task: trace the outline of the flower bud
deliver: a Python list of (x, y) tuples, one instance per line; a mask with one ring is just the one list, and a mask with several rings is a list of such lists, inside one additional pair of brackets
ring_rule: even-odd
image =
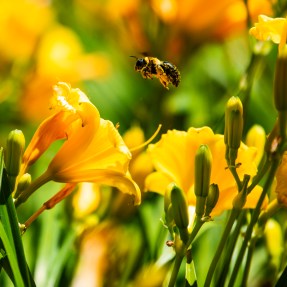
[(264, 148), (266, 140), (266, 134), (264, 128), (259, 125), (253, 125), (249, 130), (247, 134), (246, 141), (247, 146), (251, 147), (255, 147), (257, 148), (257, 152), (255, 160), (254, 160), (257, 166), (258, 166), (262, 157), (264, 153)]
[(219, 198), (219, 189), (217, 184), (211, 184), (210, 186), (208, 195), (206, 200), (205, 215), (205, 216), (209, 216), (213, 209), (216, 205)]
[(32, 179), (31, 180), (31, 175), (28, 173), (24, 173), (26, 174), (22, 175), (18, 181), (17, 189), (15, 194), (14, 197), (15, 198), (17, 198), (21, 192), (25, 190), (30, 186)]
[(271, 257), (272, 262), (278, 269), (280, 262), (281, 258), (283, 249), (283, 237), (282, 230), (280, 225), (277, 221), (273, 219), (269, 219), (266, 224), (265, 229), (265, 234), (267, 249), (268, 250)]
[(207, 145), (201, 145), (197, 151), (197, 152), (195, 156), (195, 171), (194, 186), (194, 190), (196, 197), (196, 214), (201, 217), (204, 213), (206, 197), (208, 196), (210, 181), (212, 161), (212, 156), (210, 151)]
[(7, 154), (6, 159), (6, 167), (8, 175), (12, 177), (16, 177), (19, 173), (22, 161), (22, 158), (25, 146), (25, 139), (23, 134), (21, 130), (14, 130), (9, 133), (7, 141), (6, 154)]
[(242, 137), (243, 125), (243, 107), (241, 102), (239, 98), (232, 96), (228, 101), (226, 106), (225, 115), (225, 124), (224, 139), (225, 143), (228, 148), (228, 152), (226, 155), (227, 162), (231, 165), (235, 165), (235, 161), (237, 157), (237, 151), (240, 146)]
[(174, 220), (178, 228), (186, 229), (188, 226), (189, 222), (188, 209), (188, 205), (186, 197), (184, 193), (181, 189), (174, 185), (171, 190), (171, 201), (173, 213)]

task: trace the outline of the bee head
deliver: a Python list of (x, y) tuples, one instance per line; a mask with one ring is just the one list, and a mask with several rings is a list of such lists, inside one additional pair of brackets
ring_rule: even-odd
[(145, 67), (148, 63), (146, 59), (144, 58), (138, 58), (134, 56), (131, 56), (129, 57), (133, 57), (137, 59), (135, 66), (135, 70), (137, 71), (141, 71), (143, 67)]

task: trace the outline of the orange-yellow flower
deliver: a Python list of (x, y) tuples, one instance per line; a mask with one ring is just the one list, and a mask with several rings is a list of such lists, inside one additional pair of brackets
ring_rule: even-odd
[(284, 46), (286, 45), (287, 25), (287, 19), (285, 18), (271, 18), (264, 15), (260, 15), (258, 18), (258, 23), (255, 23), (255, 26), (250, 29), (250, 34), (254, 36), (257, 40), (264, 41), (268, 41), (270, 40), (276, 44), (279, 44), (279, 52), (283, 50)]
[(284, 204), (287, 208), (287, 153), (285, 152), (283, 156), (282, 161), (276, 173), (276, 186), (275, 191), (277, 194), (277, 196), (278, 202)]
[(47, 5), (48, 1), (42, 1), (38, 0), (34, 1), (22, 0), (17, 0), (9, 1), (1, 0), (0, 3), (1, 8), (0, 13), (0, 54), (9, 60), (25, 60), (31, 56), (34, 51), (38, 41), (41, 35), (51, 23), (53, 17), (51, 7)]
[(19, 196), (18, 201), (20, 203), (26, 200), (28, 196), (40, 186), (50, 180), (66, 183), (95, 182), (115, 187), (126, 193), (134, 195), (136, 204), (140, 204), (140, 190), (128, 173), (129, 162), (131, 158), (131, 154), (122, 139), (117, 130), (111, 122), (101, 118), (97, 109), (89, 100), (85, 94), (78, 89), (72, 89), (67, 83), (59, 83), (55, 88), (55, 102), (54, 106), (56, 113), (44, 121), (39, 127), (26, 150), (23, 159), (22, 173), (49, 147), (52, 142), (60, 138), (66, 139), (60, 149), (50, 163), (45, 173), (33, 182), (30, 187)]
[[(60, 79), (72, 83), (77, 83), (84, 80), (97, 79), (105, 77), (109, 74), (109, 62), (106, 56), (96, 53), (86, 53), (80, 40), (76, 33), (72, 29), (59, 25), (54, 25), (49, 31), (42, 35), (41, 40), (38, 44), (35, 54), (35, 69), (28, 74), (23, 95), (21, 96), (20, 103), (22, 116), (26, 119), (34, 122), (43, 120), (44, 117), (48, 115), (47, 103), (51, 100), (51, 85)], [(39, 96), (39, 89), (41, 89), (41, 96)]]
[[(173, 182), (175, 183), (186, 193), (189, 205), (195, 206), (196, 199), (194, 193), (194, 165), (195, 153), (201, 144), (207, 144), (212, 154), (213, 162), (211, 174), (211, 183), (218, 184), (220, 193), (218, 202), (213, 211), (213, 215), (232, 208), (232, 202), (238, 191), (235, 181), (227, 167), (225, 159), (225, 148), (223, 135), (216, 134), (208, 127), (202, 128), (190, 128), (187, 132), (183, 131), (171, 130), (164, 134), (158, 143), (149, 146), (149, 151), (156, 170), (156, 171), (148, 176), (146, 180), (146, 190), (164, 194), (168, 185)], [(238, 157), (237, 162), (242, 164), (237, 168), (238, 176), (242, 179), (244, 174), (248, 174), (252, 176), (256, 175), (257, 169), (254, 161), (256, 154), (256, 149), (247, 147), (243, 142), (238, 151)], [(257, 186), (248, 197), (245, 207), (254, 207), (261, 192), (261, 188)]]

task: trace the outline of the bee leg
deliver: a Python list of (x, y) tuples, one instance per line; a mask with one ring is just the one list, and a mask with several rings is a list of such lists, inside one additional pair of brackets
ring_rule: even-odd
[(159, 79), (162, 85), (168, 90), (169, 90), (168, 83), (169, 82), (167, 82), (160, 77), (159, 78)]
[(149, 69), (147, 67), (143, 67), (145, 68), (142, 68), (141, 73), (143, 78), (148, 79), (152, 79), (152, 76)]

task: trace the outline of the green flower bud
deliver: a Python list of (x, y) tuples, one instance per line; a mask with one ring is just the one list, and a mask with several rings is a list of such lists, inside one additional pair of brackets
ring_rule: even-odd
[(30, 186), (32, 179), (31, 180), (31, 175), (29, 173), (25, 173), (25, 174), (21, 176), (18, 182), (16, 193), (15, 192), (14, 198), (17, 198), (21, 192), (25, 190)]
[(201, 145), (197, 151), (196, 155), (195, 156), (195, 174), (194, 191), (196, 196), (205, 197), (207, 197), (209, 189), (212, 161), (212, 156), (208, 146), (206, 145)]
[(228, 151), (226, 155), (227, 162), (232, 165), (235, 165), (235, 161), (237, 157), (237, 151), (240, 146), (242, 137), (243, 125), (243, 107), (241, 102), (239, 98), (232, 96), (228, 101), (226, 106), (225, 117), (225, 124), (224, 139), (225, 143), (228, 148)]
[(171, 201), (173, 213), (174, 220), (176, 225), (178, 228), (182, 228), (184, 229), (188, 227), (189, 222), (188, 209), (188, 205), (186, 197), (184, 193), (181, 189), (174, 185), (171, 191)]
[(172, 189), (176, 186), (174, 183), (170, 183), (172, 184), (169, 184), (166, 190), (164, 197), (164, 210), (166, 214), (168, 210), (171, 203), (171, 193)]
[(6, 167), (8, 175), (12, 177), (16, 177), (19, 173), (22, 161), (22, 158), (25, 146), (25, 139), (23, 134), (22, 131), (18, 130), (14, 130), (9, 133), (7, 141), (6, 154)]
[(197, 216), (201, 217), (204, 213), (206, 199), (208, 195), (209, 189), (211, 172), (212, 160), (212, 156), (210, 151), (207, 145), (201, 145), (197, 151), (196, 155), (195, 156), (195, 171), (194, 186), (194, 190), (196, 197), (196, 212)]
[(209, 216), (213, 209), (216, 205), (219, 198), (219, 189), (217, 184), (211, 184), (209, 190), (208, 196), (206, 200), (205, 215), (205, 216)]

